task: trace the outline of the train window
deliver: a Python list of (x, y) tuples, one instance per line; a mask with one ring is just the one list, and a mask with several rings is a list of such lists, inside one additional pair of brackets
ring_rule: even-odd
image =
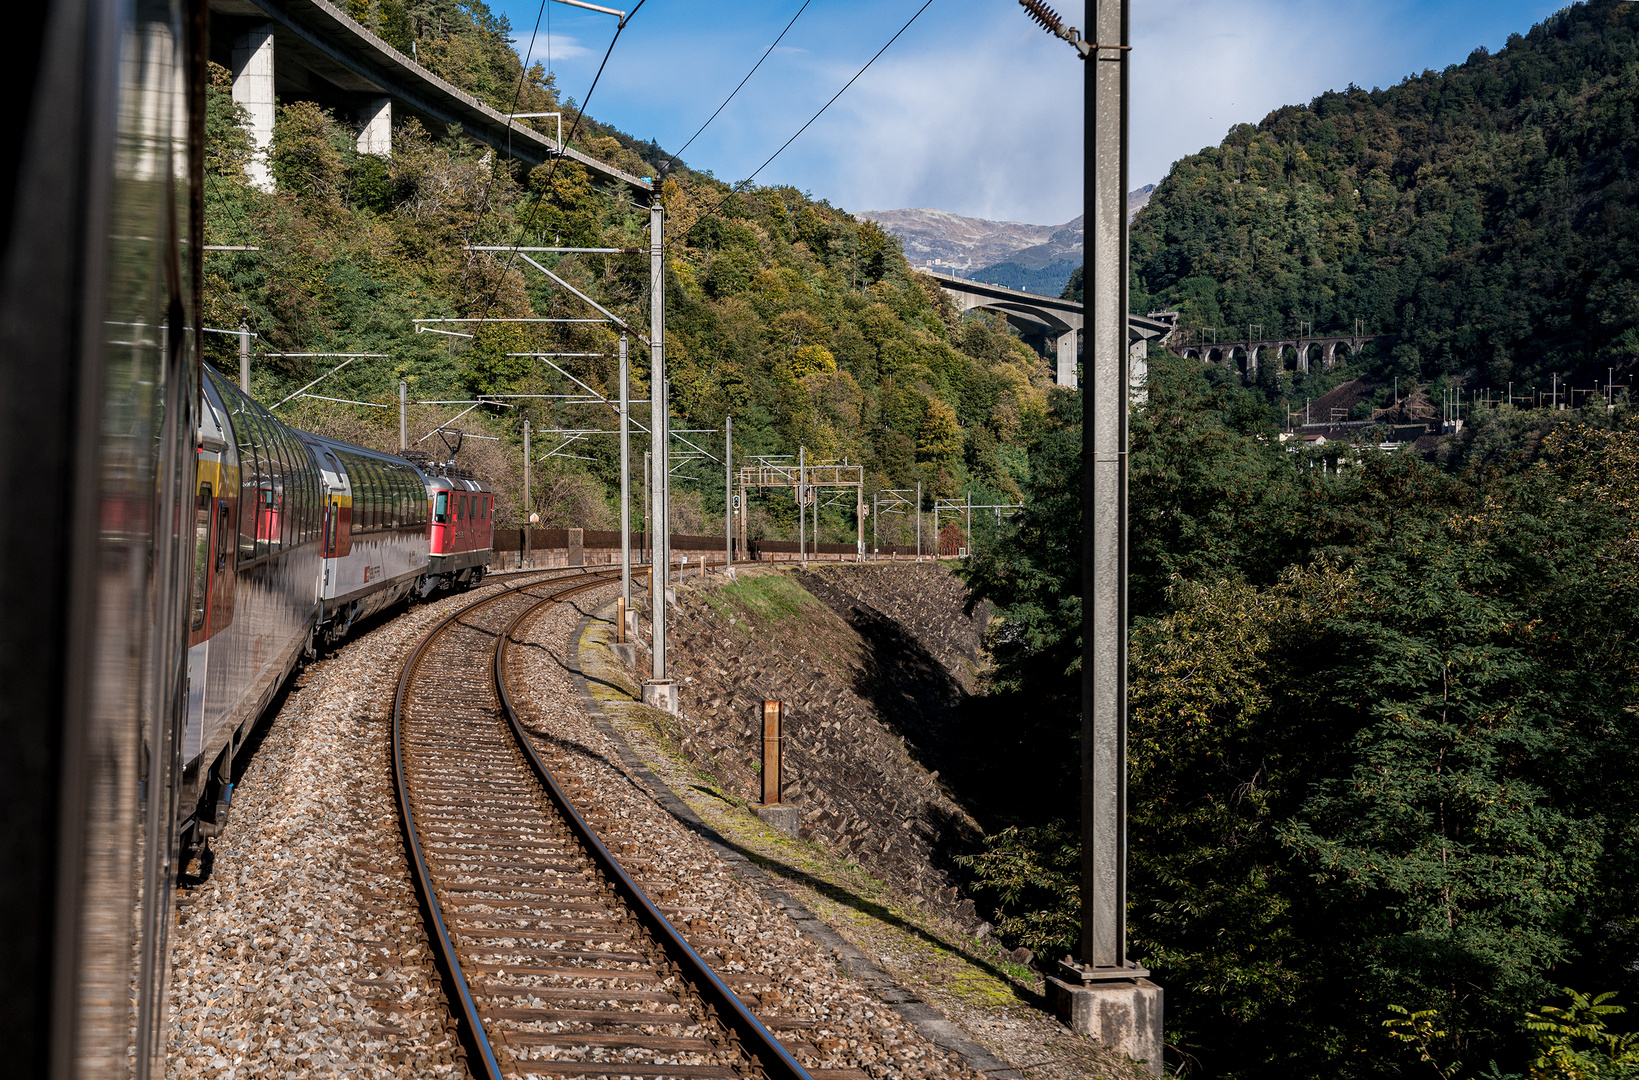
[(434, 522), (442, 524), (448, 522), (448, 506), (449, 492), (439, 491), (436, 495), (434, 513)]
[(350, 473), (355, 476), (355, 518), (358, 523), (358, 532), (364, 533), (373, 529), (373, 485), (366, 459), (353, 456), (349, 460)]
[(244, 433), (240, 440), (242, 459), (241, 490), (241, 550), (250, 560), (266, 553), (266, 545), (261, 534), (261, 492), (271, 475), (260, 423), (248, 401), (243, 406), (238, 419)]
[(355, 456), (351, 462), (352, 470), (357, 476), (357, 491), (355, 497), (355, 514), (359, 524), (359, 532), (370, 532), (374, 527), (374, 486), (367, 460)]
[(365, 480), (366, 500), (366, 531), (374, 531), (380, 528), (381, 502), (380, 481), (375, 462), (369, 459), (361, 459), (362, 471)]
[(390, 526), (387, 480), (384, 470), (379, 462), (372, 459), (370, 463), (373, 488), (373, 520), (374, 528), (379, 531)]
[(208, 606), (208, 585), (212, 555), (210, 537), (214, 506), (212, 495), (212, 486), (208, 481), (199, 485), (196, 506), (196, 545), (194, 557), (191, 614), (191, 628), (197, 631), (203, 627)]
[(403, 469), (395, 464), (392, 468), (394, 496), (394, 528), (402, 528), (410, 524), (406, 477)]
[(236, 403), (240, 407), (230, 415), (238, 452), (240, 478), (238, 540), (240, 560), (246, 560), (255, 558), (256, 514), (254, 493), (260, 482), (252, 426), (242, 396)]
[(281, 430), (289, 470), (285, 485), (288, 522), (285, 532), (286, 542), (292, 546), (300, 545), (305, 539), (307, 508), (307, 495), (306, 472), (301, 444), (287, 426)]
[(276, 494), (276, 505), (273, 519), (270, 523), (270, 543), (275, 551), (293, 545), (295, 541), (293, 496), (296, 486), (295, 461), (291, 455), (287, 429), (277, 421), (270, 420), (269, 425), (271, 433), (276, 464), (276, 478), (274, 486)]
[(319, 505), (321, 493), (321, 486), (317, 468), (311, 448), (303, 440), (299, 445), (302, 461), (302, 484), (304, 508), (302, 541), (306, 543), (316, 539), (319, 531)]

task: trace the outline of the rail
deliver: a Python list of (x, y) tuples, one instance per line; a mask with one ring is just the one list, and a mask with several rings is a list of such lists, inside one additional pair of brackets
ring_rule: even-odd
[[(539, 786), (559, 821), (551, 827), (568, 829), (556, 859), (578, 844), (579, 853), (619, 900), (607, 910), (642, 929), (652, 949), (682, 976), (710, 1025), (721, 1028), (719, 1052), (736, 1052), (751, 1065), (750, 1071), (713, 1066), (667, 1065), (662, 1062), (642, 1063), (620, 1059), (582, 1062), (590, 1073), (656, 1075), (701, 1076), (760, 1076), (775, 1080), (812, 1080), (807, 1072), (688, 943), (607, 848), (555, 778), (527, 734), (508, 685), (508, 649), (526, 623), (553, 605), (581, 592), (618, 581), (618, 576), (602, 571), (522, 582), (466, 606), (439, 623), (418, 643), (404, 667), (395, 697), (392, 733), (393, 772), (409, 861), (431, 940), (468, 1048), (472, 1072), (483, 1080), (500, 1080), (504, 1075), (534, 1071), (546, 1061), (523, 1058), (509, 1068), (496, 1049), (495, 1034), (487, 1030), (478, 1000), (463, 964), (456, 939), (481, 932), (452, 926), (440, 898), (434, 863), (456, 861), (480, 866), (472, 871), (445, 871), (454, 877), (493, 878), (511, 872), (485, 860), (508, 846), (504, 835), (488, 846), (482, 822), (457, 829), (446, 822), (432, 831), (482, 833), (458, 842), (446, 838), (442, 851), (430, 852), (418, 824), (411, 794), (411, 771), (406, 764), (406, 716), (412, 707), (411, 688), (436, 643), (455, 627), (496, 637), (490, 660), (495, 694), (514, 748)], [(435, 772), (436, 754), (424, 720), (418, 722), (414, 765), (421, 784), (450, 787), (458, 770), (452, 763)], [(607, 1037), (585, 1032), (588, 1046), (655, 1046), (671, 1040), (637, 1036), (599, 1042)], [(475, 613), (507, 601), (526, 604), (514, 613), (505, 608), (494, 613), (506, 619), (504, 626), (473, 619)], [(607, 969), (614, 978), (636, 977), (619, 969), (586, 968), (583, 980), (600, 978), (594, 972)], [(508, 885), (468, 886), (465, 890), (506, 894)], [(685, 1013), (661, 1013), (652, 1022), (676, 1024)], [(525, 592), (539, 584), (553, 587), (547, 596)], [(536, 884), (564, 883), (568, 877), (542, 877)], [(542, 935), (520, 930), (509, 936), (523, 939)], [(469, 798), (495, 798), (474, 788)], [(487, 951), (469, 940), (464, 948), (482, 953)], [(498, 916), (476, 916), (476, 921), (501, 922)], [(568, 993), (535, 987), (537, 994)], [(512, 886), (513, 891), (539, 892), (528, 887)], [(471, 901), (490, 906), (510, 901)], [(502, 951), (527, 952), (525, 948), (511, 947)], [(543, 910), (561, 905), (542, 902)]]

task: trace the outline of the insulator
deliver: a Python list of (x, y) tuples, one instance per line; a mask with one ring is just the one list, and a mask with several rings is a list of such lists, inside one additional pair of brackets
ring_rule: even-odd
[(1039, 23), (1043, 28), (1056, 35), (1063, 36), (1064, 28), (1061, 18), (1058, 14), (1040, 0), (1020, 0), (1021, 5), (1025, 8), (1030, 17)]

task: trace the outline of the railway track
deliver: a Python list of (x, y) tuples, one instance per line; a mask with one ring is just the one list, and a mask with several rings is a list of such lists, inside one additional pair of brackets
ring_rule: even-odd
[(405, 664), (394, 706), (392, 749), (395, 781), (406, 850), (429, 930), (468, 1049), (469, 1068), (481, 1080), (531, 1076), (809, 1080), (810, 1075), (694, 951), (606, 847), (549, 771), (514, 710), (507, 687), (508, 644), (535, 615), (580, 593), (618, 581), (618, 569), (520, 584), (468, 606), (430, 630)]

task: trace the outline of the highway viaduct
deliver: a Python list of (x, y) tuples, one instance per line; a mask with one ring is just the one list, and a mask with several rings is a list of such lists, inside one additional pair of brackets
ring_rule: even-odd
[[(267, 157), (273, 135), (275, 100), (308, 99), (334, 110), (340, 120), (353, 122), (360, 153), (391, 154), (394, 114), (416, 116), (435, 133), (457, 124), (466, 135), (528, 165), (539, 164), (561, 153), (556, 140), (507, 117), (433, 73), (364, 28), (328, 0), (209, 0), (211, 19), (210, 59), (233, 72), (233, 99), (249, 113), (255, 155), (247, 168), (251, 181), (266, 191), (274, 187)], [(578, 161), (604, 179), (618, 181), (647, 193), (651, 184), (571, 148), (561, 148), (562, 156)]]
[[(1058, 386), (1075, 387), (1081, 335), (1084, 329), (1084, 308), (1081, 302), (1046, 296), (930, 271), (922, 271), (939, 283), (963, 312), (979, 308), (1001, 312), (1025, 339), (1052, 342), (1056, 357), (1055, 373)], [(1133, 362), (1132, 379), (1136, 385), (1142, 382), (1142, 366), (1150, 343), (1164, 344), (1174, 329), (1170, 324), (1148, 317), (1128, 314), (1128, 341)]]

